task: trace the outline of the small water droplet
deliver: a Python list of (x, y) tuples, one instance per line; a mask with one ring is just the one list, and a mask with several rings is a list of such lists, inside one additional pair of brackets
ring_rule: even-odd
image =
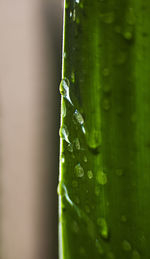
[(72, 15), (72, 10), (70, 13), (70, 18), (71, 18), (73, 14)]
[(104, 23), (109, 24), (113, 23), (114, 21), (115, 15), (114, 17), (114, 12), (109, 12), (107, 13), (101, 13), (100, 15), (101, 19)]
[(100, 190), (98, 186), (96, 186), (95, 191), (95, 195), (98, 196), (99, 196), (100, 192)]
[(121, 222), (126, 223), (127, 221), (127, 219), (125, 215), (122, 215), (121, 218)]
[(68, 136), (69, 138), (69, 133), (67, 127), (64, 125), (60, 128), (59, 133), (60, 137), (66, 141), (66, 142), (70, 143), (69, 139)]
[(75, 0), (75, 1), (78, 5), (80, 2), (80, 0)]
[(108, 237), (108, 228), (107, 223), (105, 219), (106, 218), (98, 218), (97, 221), (98, 226), (100, 227), (100, 230), (101, 236), (105, 239), (109, 238)]
[(74, 180), (72, 182), (72, 186), (75, 187), (77, 187), (78, 186), (78, 182)]
[(65, 160), (64, 156), (61, 156), (61, 162), (64, 163), (65, 161)]
[(136, 113), (133, 113), (131, 117), (131, 122), (134, 123), (138, 120), (137, 119)]
[(109, 76), (109, 69), (108, 68), (104, 68), (103, 70), (103, 74), (105, 77)]
[(132, 255), (132, 259), (140, 259), (141, 257), (138, 251), (137, 250), (133, 250)]
[(86, 213), (90, 213), (90, 209), (88, 205), (86, 205), (85, 208)]
[(111, 89), (110, 85), (106, 84), (104, 84), (103, 88), (103, 92), (107, 94), (109, 94), (111, 90)]
[(84, 170), (81, 166), (79, 162), (75, 167), (75, 173), (77, 177), (82, 178), (84, 175)]
[(72, 224), (72, 228), (75, 233), (78, 233), (79, 231), (79, 227), (77, 222), (75, 221), (73, 221)]
[(110, 109), (110, 103), (109, 99), (105, 99), (107, 98), (103, 99), (102, 105), (104, 110), (107, 111)]
[(88, 170), (87, 175), (89, 179), (92, 179), (93, 177), (93, 172), (90, 170)]
[(71, 74), (71, 80), (73, 84), (75, 81), (75, 73), (73, 71)]
[(74, 8), (73, 13), (73, 15), (72, 18), (74, 22), (76, 19), (76, 10)]
[(114, 29), (116, 33), (121, 33), (121, 27), (118, 25), (116, 25)]
[(123, 169), (118, 168), (117, 170), (116, 168), (116, 175), (118, 176), (122, 176), (123, 174)]
[(135, 18), (134, 9), (133, 8), (129, 8), (126, 16), (126, 20), (129, 25), (134, 25), (135, 23)]
[(107, 175), (102, 171), (98, 171), (97, 176), (97, 180), (99, 184), (104, 185), (107, 183)]
[(127, 40), (131, 40), (133, 36), (132, 32), (130, 31), (125, 31), (123, 34), (124, 38)]
[(127, 56), (126, 52), (120, 51), (119, 53), (118, 51), (117, 61), (116, 59), (117, 63), (117, 64), (122, 65), (120, 64), (124, 64), (127, 58)]
[(62, 116), (65, 117), (66, 115), (66, 106), (64, 101), (62, 104)]
[(87, 157), (85, 156), (84, 155), (83, 159), (86, 164), (87, 162)]
[(115, 257), (114, 253), (110, 251), (110, 252), (107, 253), (107, 258), (110, 259), (115, 259)]
[(73, 105), (71, 100), (70, 97), (69, 92), (69, 88), (70, 84), (68, 79), (66, 78), (64, 79), (62, 79), (60, 85), (60, 91), (61, 95), (65, 98)]
[(79, 150), (80, 150), (81, 146), (80, 148), (80, 143), (78, 138), (77, 137), (74, 141), (76, 149)]
[(125, 239), (122, 243), (122, 246), (123, 250), (128, 252), (131, 251), (132, 248), (130, 243), (126, 240)]
[(82, 115), (81, 114), (78, 110), (75, 110), (74, 115), (78, 123), (82, 125), (84, 124), (84, 120)]
[(75, 197), (75, 199), (74, 199), (76, 204), (79, 204), (80, 202), (80, 201), (79, 197)]
[(104, 254), (104, 250), (98, 239), (96, 239), (96, 247), (100, 255), (103, 255)]
[(67, 147), (67, 150), (72, 153), (73, 151), (73, 146), (70, 142)]

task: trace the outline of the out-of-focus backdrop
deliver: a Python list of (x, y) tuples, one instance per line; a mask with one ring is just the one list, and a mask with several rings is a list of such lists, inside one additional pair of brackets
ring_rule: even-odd
[(61, 74), (61, 57), (63, 0), (1, 0), (0, 3), (0, 259), (57, 259), (57, 195), (56, 190), (57, 186), (58, 172), (59, 139), (58, 135), (59, 123), (60, 99), (58, 90)]

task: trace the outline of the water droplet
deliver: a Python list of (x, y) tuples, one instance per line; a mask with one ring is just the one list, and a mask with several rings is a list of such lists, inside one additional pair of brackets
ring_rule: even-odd
[(109, 24), (113, 23), (114, 21), (115, 15), (114, 17), (114, 12), (109, 12), (107, 13), (102, 13), (104, 14), (101, 13), (100, 15), (101, 19), (104, 23)]
[(84, 155), (83, 159), (86, 164), (87, 162), (87, 157), (85, 156)]
[(72, 18), (74, 22), (76, 19), (76, 10), (74, 8), (73, 13), (73, 15)]
[(127, 219), (125, 215), (122, 215), (121, 218), (121, 222), (126, 223), (127, 221)]
[(118, 51), (117, 61), (116, 59), (117, 63), (117, 64), (122, 65), (120, 64), (124, 64), (127, 58), (127, 56), (126, 52), (124, 52), (120, 51), (119, 53)]
[(71, 143), (67, 146), (67, 150), (72, 153), (73, 151), (73, 147)]
[(61, 162), (64, 163), (65, 161), (65, 159), (63, 155), (61, 158)]
[(75, 81), (75, 73), (73, 71), (71, 74), (71, 80), (73, 84)]
[(104, 254), (104, 250), (98, 239), (96, 239), (96, 247), (100, 255), (103, 255)]
[(133, 8), (129, 8), (126, 16), (126, 20), (129, 25), (134, 25), (135, 23), (135, 17)]
[(72, 186), (75, 187), (77, 187), (78, 186), (78, 182), (74, 180), (72, 182)]
[(78, 204), (80, 203), (80, 199), (77, 197), (75, 197), (75, 203)]
[(81, 166), (79, 162), (75, 167), (75, 173), (77, 177), (82, 178), (84, 175), (84, 170)]
[(87, 175), (89, 179), (92, 179), (93, 177), (93, 172), (90, 170), (88, 170)]
[(109, 76), (109, 69), (108, 68), (104, 68), (103, 70), (103, 74), (105, 77)]
[(107, 176), (103, 171), (99, 171), (97, 174), (97, 180), (99, 184), (104, 185), (107, 183)]
[(85, 208), (86, 213), (90, 213), (90, 209), (88, 205), (86, 205)]
[(124, 38), (127, 40), (131, 40), (133, 36), (132, 32), (130, 31), (125, 31), (123, 34)]
[(78, 233), (79, 231), (79, 227), (77, 222), (75, 221), (73, 221), (72, 224), (72, 228), (75, 233)]
[(137, 250), (133, 250), (132, 255), (132, 259), (140, 259), (141, 257), (138, 251)]
[(60, 91), (61, 95), (65, 98), (73, 105), (71, 100), (70, 97), (69, 92), (69, 88), (70, 84), (68, 79), (66, 78), (64, 79), (62, 79), (60, 85)]
[(126, 240), (125, 239), (122, 243), (122, 246), (123, 250), (128, 252), (131, 251), (132, 248), (130, 243)]
[(100, 192), (100, 190), (98, 186), (96, 186), (95, 191), (95, 195), (98, 196), (99, 196)]
[(116, 27), (115, 25), (115, 29), (114, 27), (116, 33), (121, 33), (121, 28), (118, 24)]
[(104, 84), (103, 89), (104, 93), (108, 94), (109, 92), (110, 94), (111, 89), (110, 85), (106, 84)]
[(123, 170), (118, 168), (117, 170), (116, 168), (116, 175), (118, 176), (122, 176), (123, 174)]
[(80, 0), (75, 0), (75, 2), (79, 4), (80, 2)]
[(84, 125), (84, 120), (82, 115), (81, 114), (78, 110), (75, 110), (74, 115), (78, 123), (82, 125), (83, 123)]
[(87, 173), (88, 178), (91, 179), (93, 178), (93, 172), (90, 170), (88, 170)]
[(107, 258), (110, 259), (115, 259), (115, 257), (114, 253), (110, 251), (110, 252), (107, 253)]
[(133, 113), (131, 117), (131, 122), (134, 123), (138, 120), (137, 119), (136, 113)]
[(65, 195), (65, 192), (64, 191), (62, 182), (59, 182), (57, 188), (57, 194), (63, 196)]
[(69, 133), (67, 127), (64, 125), (60, 128), (59, 133), (60, 137), (66, 141), (66, 142), (70, 143), (69, 139), (68, 136), (69, 138)]
[(65, 117), (66, 115), (66, 106), (64, 101), (62, 104), (62, 116)]
[(110, 103), (109, 99), (105, 99), (107, 98), (103, 99), (102, 105), (104, 110), (107, 111), (110, 109)]
[(77, 137), (74, 141), (76, 149), (79, 150), (80, 150), (80, 143), (78, 138)]
[(71, 18), (73, 14), (72, 15), (72, 10), (70, 13), (70, 18)]
[(100, 230), (101, 236), (105, 239), (109, 238), (108, 237), (108, 228), (107, 223), (105, 219), (106, 218), (98, 218), (97, 221), (98, 226), (100, 227)]

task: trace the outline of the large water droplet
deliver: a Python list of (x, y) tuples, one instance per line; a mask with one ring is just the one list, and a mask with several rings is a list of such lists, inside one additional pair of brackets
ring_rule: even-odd
[(84, 170), (81, 166), (79, 162), (75, 167), (75, 173), (77, 177), (82, 178), (84, 175)]
[(126, 240), (125, 239), (122, 243), (122, 246), (123, 250), (128, 252), (132, 250), (131, 244)]
[(104, 185), (107, 183), (107, 175), (102, 171), (98, 171), (97, 176), (97, 180), (99, 184)]
[(69, 139), (68, 136), (69, 138), (69, 133), (67, 128), (68, 127), (64, 125), (60, 128), (59, 133), (60, 137), (66, 141), (66, 142), (70, 143)]
[(87, 175), (89, 179), (92, 179), (93, 177), (93, 172), (90, 170), (88, 170)]
[(115, 15), (114, 17), (114, 12), (109, 12), (107, 13), (101, 13), (100, 15), (101, 19), (104, 23), (109, 24), (113, 23), (114, 21)]
[(99, 224), (101, 236), (105, 239), (109, 238), (108, 237), (108, 228), (107, 223), (105, 219), (106, 218), (98, 218), (97, 221), (98, 226)]
[(65, 78), (61, 80), (60, 87), (60, 91), (61, 95), (65, 98), (73, 105), (71, 99), (70, 100), (69, 89), (70, 83), (68, 79), (66, 78)]
[(141, 257), (138, 251), (137, 250), (133, 250), (132, 255), (132, 259), (140, 259)]
[(74, 115), (78, 123), (82, 125), (84, 124), (84, 120), (83, 117), (80, 112), (76, 109), (74, 113)]

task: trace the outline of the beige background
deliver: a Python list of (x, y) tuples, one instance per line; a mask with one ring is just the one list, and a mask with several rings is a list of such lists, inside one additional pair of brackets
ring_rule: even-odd
[(1, 259), (32, 259), (37, 258), (57, 259), (57, 197), (56, 192), (58, 168), (58, 138), (59, 116), (59, 101), (58, 86), (60, 79), (61, 54), (62, 0), (53, 0), (49, 1), (39, 0), (1, 0), (0, 3), (0, 240), (0, 247)]

